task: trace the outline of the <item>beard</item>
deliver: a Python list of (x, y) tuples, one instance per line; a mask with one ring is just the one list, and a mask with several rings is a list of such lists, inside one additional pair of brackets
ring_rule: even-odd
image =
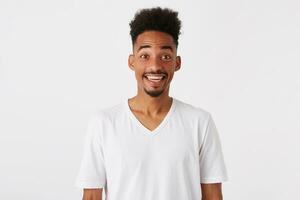
[(152, 97), (156, 97), (160, 96), (163, 92), (165, 90), (155, 91), (147, 91), (144, 87), (144, 90), (148, 95)]

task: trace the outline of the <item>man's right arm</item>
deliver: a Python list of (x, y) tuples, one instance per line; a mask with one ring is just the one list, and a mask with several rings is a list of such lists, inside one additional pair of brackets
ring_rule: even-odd
[(102, 190), (104, 189), (100, 188), (96, 188), (98, 189), (84, 189), (83, 192), (83, 199), (81, 200), (102, 200)]

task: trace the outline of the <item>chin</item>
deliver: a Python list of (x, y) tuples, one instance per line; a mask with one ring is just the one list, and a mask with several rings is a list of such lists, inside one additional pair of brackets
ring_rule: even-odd
[(145, 88), (144, 90), (146, 93), (147, 94), (152, 97), (158, 97), (162, 95), (164, 91), (165, 90), (153, 91), (147, 91)]

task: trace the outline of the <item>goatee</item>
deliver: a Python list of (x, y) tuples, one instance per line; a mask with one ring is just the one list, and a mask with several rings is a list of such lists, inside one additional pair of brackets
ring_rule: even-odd
[(160, 96), (163, 92), (163, 90), (157, 91), (147, 91), (144, 87), (144, 90), (148, 95), (152, 97), (156, 97)]

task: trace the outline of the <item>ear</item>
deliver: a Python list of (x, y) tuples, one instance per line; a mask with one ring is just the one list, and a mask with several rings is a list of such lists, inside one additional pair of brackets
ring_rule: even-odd
[(176, 57), (176, 62), (175, 71), (178, 71), (181, 67), (181, 57), (179, 56)]
[(134, 71), (134, 55), (132, 54), (130, 54), (128, 58), (128, 65), (130, 69)]

